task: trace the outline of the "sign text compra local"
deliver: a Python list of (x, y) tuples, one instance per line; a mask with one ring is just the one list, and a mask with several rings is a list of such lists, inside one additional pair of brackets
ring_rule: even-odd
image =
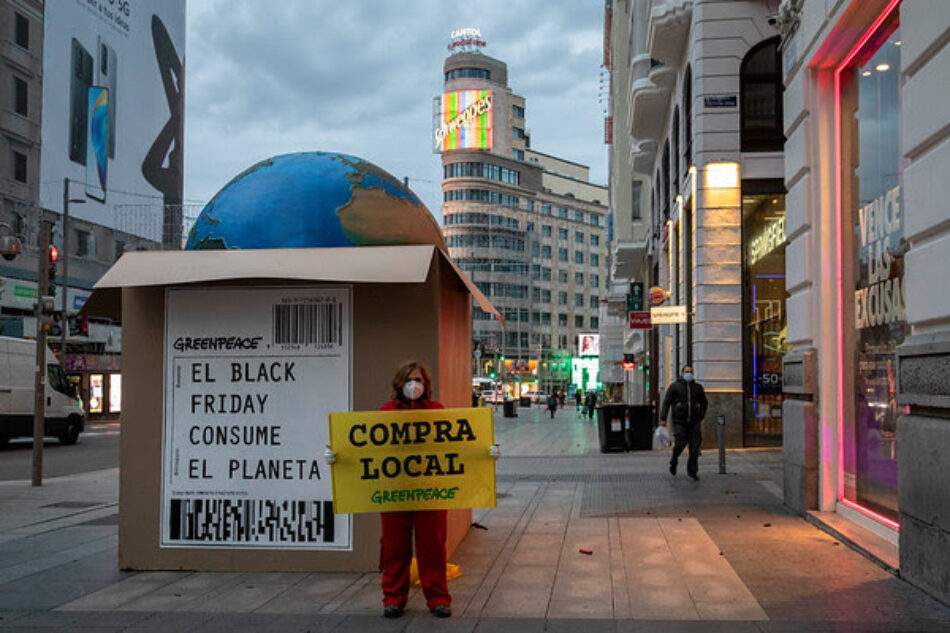
[(336, 512), (350, 513), (485, 507), (495, 507), (495, 478), (494, 461), (488, 453), (493, 441), (492, 411), (487, 408), (459, 408), (330, 413), (330, 446), (338, 454), (332, 470), (334, 508)]

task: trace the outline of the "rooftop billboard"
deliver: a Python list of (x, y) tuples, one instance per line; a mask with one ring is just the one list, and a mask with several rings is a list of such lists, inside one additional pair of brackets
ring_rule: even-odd
[(437, 113), (434, 135), (435, 148), (437, 152), (450, 150), (491, 149), (493, 129), (493, 111), (492, 107), (493, 95), (492, 90), (461, 90), (443, 93)]
[(161, 242), (169, 208), (176, 208), (179, 218), (183, 192), (183, 118), (184, 110), (185, 0), (65, 0), (46, 3), (44, 22), (44, 59), (40, 204), (45, 208), (62, 213), (64, 178), (70, 178), (69, 199), (85, 203), (69, 205), (71, 216)]

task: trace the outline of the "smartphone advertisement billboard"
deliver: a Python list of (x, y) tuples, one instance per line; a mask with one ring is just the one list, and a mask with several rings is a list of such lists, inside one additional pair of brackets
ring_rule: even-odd
[(435, 150), (440, 151), (474, 149), (491, 149), (493, 129), (493, 94), (491, 90), (461, 90), (443, 93), (436, 117), (434, 136)]
[(64, 0), (46, 5), (44, 25), (44, 59), (40, 204), (45, 208), (62, 213), (64, 178), (69, 178), (70, 216), (161, 242), (169, 207), (178, 218), (183, 194), (183, 142), (185, 26), (185, 0)]

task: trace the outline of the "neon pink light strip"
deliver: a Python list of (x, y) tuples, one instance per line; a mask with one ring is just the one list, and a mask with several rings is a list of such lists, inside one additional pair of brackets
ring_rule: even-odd
[(841, 95), (840, 90), (841, 74), (865, 45), (876, 33), (897, 7), (902, 0), (892, 0), (881, 14), (836, 68), (834, 72), (835, 133), (836, 155), (835, 165), (836, 169), (835, 179), (836, 185), (837, 211), (835, 221), (838, 243), (836, 258), (836, 265), (838, 328), (838, 411), (837, 432), (838, 454), (838, 499), (841, 503), (894, 528), (898, 530), (899, 524), (868, 509), (844, 498), (844, 368), (844, 332), (843, 303), (844, 292), (843, 279), (843, 234), (842, 229), (843, 203), (841, 123)]

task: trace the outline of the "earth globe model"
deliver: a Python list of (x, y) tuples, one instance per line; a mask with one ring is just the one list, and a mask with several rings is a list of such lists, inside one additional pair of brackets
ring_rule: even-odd
[(219, 249), (248, 249), (430, 244), (446, 250), (438, 224), (419, 198), (388, 172), (365, 160), (345, 154), (315, 151), (276, 156), (257, 163), (239, 174), (220, 190), (204, 208), (189, 233), (186, 250)]

